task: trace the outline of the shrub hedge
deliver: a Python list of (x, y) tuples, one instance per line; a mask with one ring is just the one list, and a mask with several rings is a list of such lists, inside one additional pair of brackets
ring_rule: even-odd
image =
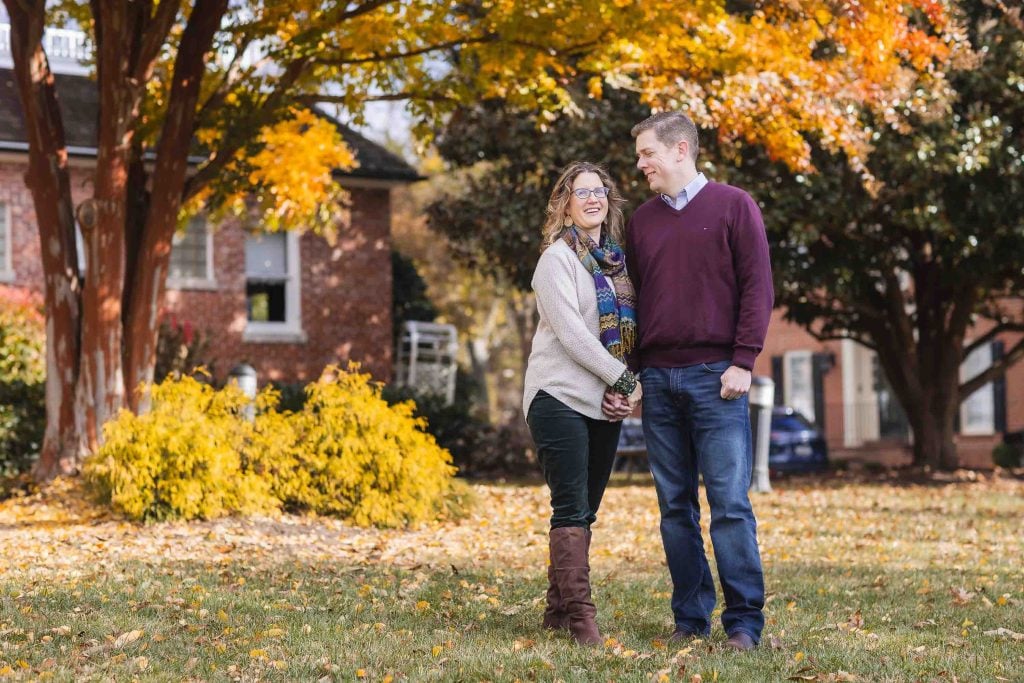
[(359, 525), (404, 526), (458, 513), (466, 492), (454, 488), (451, 456), (424, 430), (425, 422), (414, 416), (411, 402), (389, 405), (381, 398), (381, 388), (353, 366), (346, 371), (331, 365), (318, 382), (307, 385), (307, 398), (300, 411), (278, 410), (279, 392), (270, 386), (257, 397), (255, 418), (250, 421), (243, 416), (247, 400), (233, 385), (217, 390), (188, 376), (168, 379), (153, 387), (151, 412), (137, 416), (125, 410), (104, 428), (105, 444), (85, 462), (84, 475), (98, 498), (134, 519), (209, 518), (234, 513), (270, 512), (281, 508), (338, 516)]

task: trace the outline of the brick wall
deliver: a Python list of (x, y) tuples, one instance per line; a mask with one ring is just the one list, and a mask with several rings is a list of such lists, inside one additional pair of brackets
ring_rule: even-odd
[[(357, 361), (378, 380), (387, 381), (391, 376), (392, 339), (391, 330), (390, 191), (386, 188), (351, 187), (351, 226), (340, 232), (333, 244), (323, 237), (307, 233), (300, 238), (302, 328), (307, 340), (302, 343), (250, 343), (242, 340), (246, 325), (244, 231), (235, 225), (222, 226), (213, 233), (215, 290), (168, 290), (165, 300), (165, 310), (209, 333), (215, 341), (211, 346), (215, 372), (220, 378), (237, 362), (247, 362), (257, 369), (260, 380), (301, 381), (316, 378), (326, 364)], [(31, 196), (24, 185), (24, 166), (16, 162), (0, 161), (0, 201), (10, 206), (15, 284), (41, 291), (43, 282), (38, 234)], [(88, 169), (72, 169), (72, 185), (76, 203), (88, 197)]]
[[(803, 350), (834, 353), (836, 365), (824, 376), (823, 385), (825, 408), (825, 432), (831, 453), (839, 459), (866, 459), (889, 465), (908, 464), (911, 458), (909, 449), (898, 443), (886, 441), (869, 443), (851, 450), (844, 446), (844, 423), (841, 343), (837, 342), (818, 342), (800, 326), (784, 321), (780, 310), (775, 310), (773, 315), (764, 349), (757, 360), (754, 371), (756, 375), (772, 376), (771, 357), (788, 351)], [(1024, 363), (1019, 362), (1009, 369), (1005, 377), (1006, 419), (1006, 431), (1024, 430)], [(992, 467), (991, 450), (1001, 439), (1001, 433), (990, 435), (957, 435), (956, 442), (962, 466), (974, 468)], [(1018, 334), (1000, 335), (1007, 350), (1023, 335)], [(968, 333), (968, 338), (981, 336), (991, 326), (982, 323)], [(776, 392), (782, 392), (782, 387), (776, 386)]]
[[(763, 351), (757, 358), (753, 374), (772, 377), (772, 356), (782, 356), (786, 351), (810, 351), (816, 353), (833, 353), (836, 360), (835, 366), (825, 373), (822, 380), (824, 397), (824, 416), (817, 416), (824, 424), (826, 439), (831, 449), (841, 447), (843, 443), (844, 431), (842, 372), (839, 364), (841, 355), (839, 342), (819, 342), (800, 326), (784, 321), (782, 310), (776, 309), (773, 313)], [(780, 397), (784, 396), (784, 386), (775, 386), (777, 404), (781, 401)]]

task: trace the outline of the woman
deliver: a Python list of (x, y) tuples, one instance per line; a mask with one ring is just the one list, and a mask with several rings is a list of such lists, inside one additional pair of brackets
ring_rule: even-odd
[(609, 387), (620, 396), (616, 403), (633, 407), (640, 400), (641, 387), (623, 361), (634, 346), (636, 334), (634, 290), (627, 273), (621, 245), (623, 241), (622, 200), (606, 171), (593, 163), (573, 162), (563, 171), (549, 198), (541, 254), (532, 282), (540, 318), (525, 376), (524, 411), (551, 494), (552, 517), (550, 533), (547, 602), (543, 626), (552, 629), (568, 628), (576, 642), (587, 645), (602, 644), (590, 591), (589, 562), (590, 531), (612, 469), (621, 423), (602, 412), (602, 398)]

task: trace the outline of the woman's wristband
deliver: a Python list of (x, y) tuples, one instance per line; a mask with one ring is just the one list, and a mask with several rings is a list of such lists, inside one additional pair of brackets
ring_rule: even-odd
[(611, 387), (612, 390), (626, 397), (630, 396), (636, 388), (637, 382), (637, 376), (627, 368), (618, 379)]

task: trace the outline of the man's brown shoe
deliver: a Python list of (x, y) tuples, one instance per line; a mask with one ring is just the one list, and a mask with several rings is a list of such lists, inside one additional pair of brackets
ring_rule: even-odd
[(700, 635), (689, 631), (681, 630), (675, 630), (667, 639), (667, 643), (677, 645), (682, 645), (688, 643), (701, 637)]
[(726, 647), (739, 651), (747, 651), (755, 649), (757, 645), (751, 636), (743, 632), (737, 632), (729, 637), (725, 644)]

